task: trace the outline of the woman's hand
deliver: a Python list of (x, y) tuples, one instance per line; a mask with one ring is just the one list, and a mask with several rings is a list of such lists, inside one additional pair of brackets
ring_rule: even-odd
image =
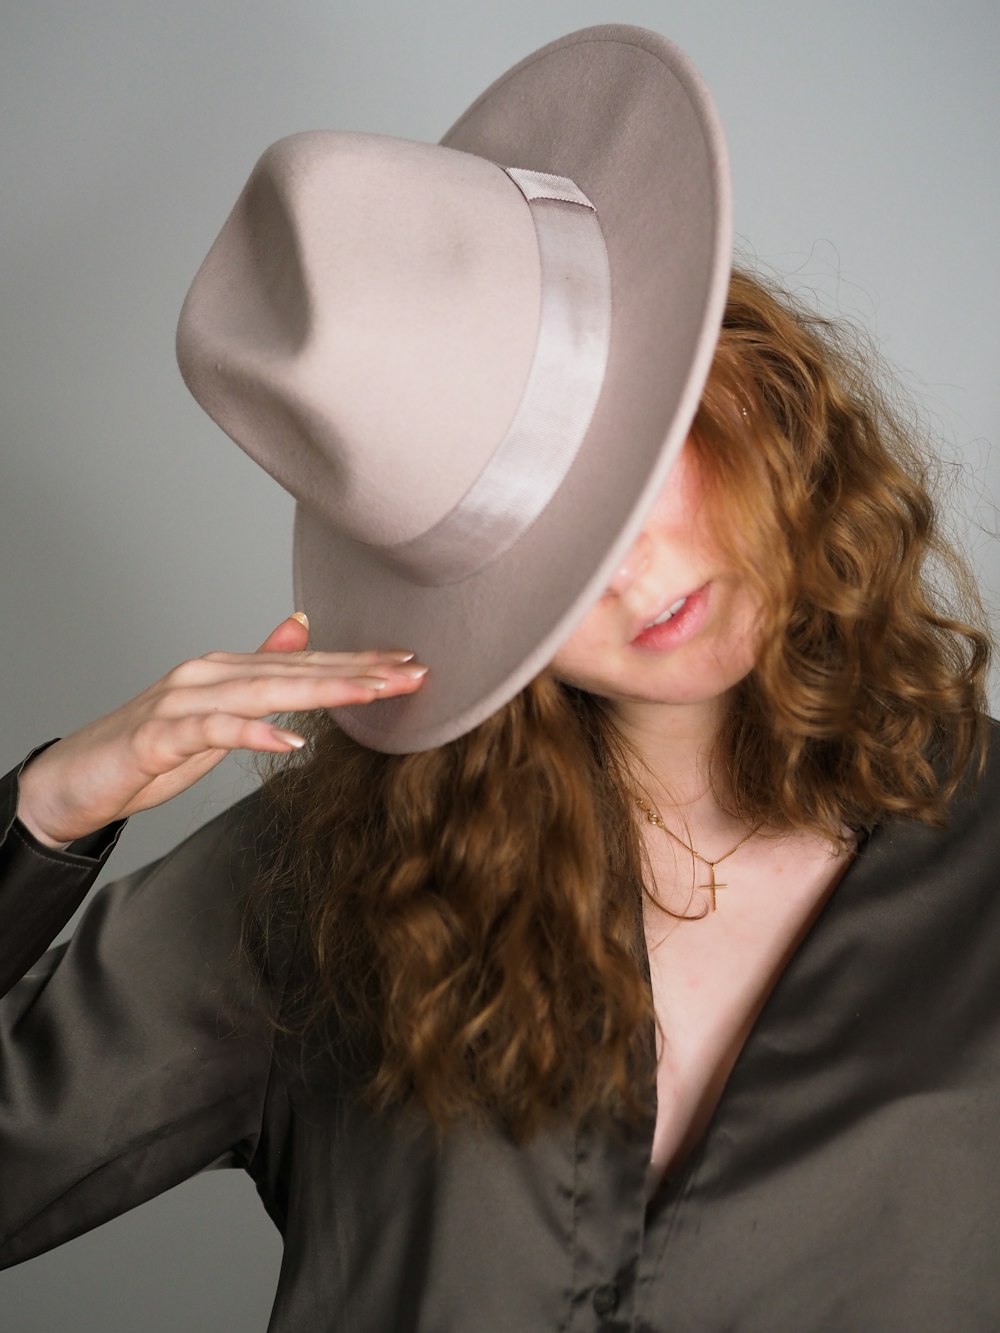
[(327, 653), (306, 651), (309, 630), (300, 620), (290, 616), (271, 633), (255, 654), (214, 651), (182, 663), (120, 708), (64, 737), (33, 758), (20, 772), (18, 816), (31, 833), (51, 847), (60, 847), (135, 812), (158, 806), (192, 785), (235, 749), (283, 751), (302, 741), (262, 720), (271, 714), (369, 702), (375, 698), (417, 691), (423, 678), (418, 663), (401, 663), (402, 652)]

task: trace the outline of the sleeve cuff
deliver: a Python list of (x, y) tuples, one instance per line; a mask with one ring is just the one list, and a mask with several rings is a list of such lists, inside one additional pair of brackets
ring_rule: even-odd
[(72, 842), (65, 849), (53, 848), (43, 843), (15, 816), (8, 834), (20, 840), (31, 853), (70, 866), (85, 865), (89, 868), (98, 868), (104, 865), (127, 822), (127, 818), (112, 822), (103, 828)]
[(18, 797), (18, 774), (31, 757), (53, 743), (54, 739), (31, 751), (16, 767), (0, 778), (0, 996), (6, 993), (38, 959), (84, 900), (119, 837), (128, 819), (120, 819), (58, 850), (41, 843), (16, 816)]
[(21, 771), (34, 756), (53, 745), (61, 737), (55, 737), (32, 749), (13, 770), (0, 780), (0, 848), (9, 843), (8, 855), (31, 854), (63, 865), (99, 869), (107, 860), (127, 822), (127, 817), (110, 823), (102, 828), (70, 843), (64, 848), (49, 847), (34, 836), (16, 814), (19, 791), (18, 780)]

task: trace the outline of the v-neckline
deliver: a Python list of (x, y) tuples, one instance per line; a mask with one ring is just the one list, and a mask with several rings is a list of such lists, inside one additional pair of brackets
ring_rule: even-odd
[[(780, 1006), (783, 994), (793, 982), (788, 979), (801, 969), (801, 959), (810, 952), (809, 946), (835, 910), (834, 903), (842, 904), (853, 890), (853, 883), (865, 869), (870, 859), (869, 853), (885, 828), (885, 821), (859, 834), (856, 852), (839, 877), (828, 890), (785, 963), (780, 969), (761, 1003), (731, 1064), (714, 1107), (700, 1135), (675, 1168), (663, 1174), (652, 1193), (645, 1201), (645, 1215), (647, 1226), (686, 1189), (688, 1182), (705, 1158), (720, 1122), (727, 1112), (731, 1089), (753, 1056), (774, 1011)], [(642, 1136), (642, 1147), (647, 1163), (651, 1157), (658, 1105), (656, 1074), (654, 1067), (653, 1107), (647, 1135)], [(647, 984), (651, 986), (650, 964), (644, 929), (641, 922), (643, 965)]]

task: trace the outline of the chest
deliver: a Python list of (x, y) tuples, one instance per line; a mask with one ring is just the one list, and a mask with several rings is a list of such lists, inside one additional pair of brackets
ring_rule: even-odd
[[(1000, 1006), (996, 982), (1000, 943), (996, 812), (992, 805), (953, 835), (892, 825), (876, 831), (841, 885), (850, 858), (788, 857), (767, 871), (737, 855), (724, 865), (716, 915), (675, 928), (654, 909), (646, 921), (653, 981), (678, 1079), (678, 1100), (661, 1104), (687, 1112), (715, 1052), (728, 1050), (718, 1031), (756, 1027), (753, 1049), (727, 1084), (724, 1110), (697, 1171), (637, 1219), (635, 1188), (646, 1150), (633, 1139), (555, 1132), (518, 1147), (507, 1136), (458, 1131), (438, 1151), (414, 1151), (413, 1137), (364, 1112), (349, 1089), (321, 1102), (272, 1078), (254, 1170), (260, 1194), (282, 1218), (285, 1259), (272, 1330), (311, 1330), (333, 1309), (355, 1326), (419, 1333), (446, 1328), (537, 1330), (595, 1328), (594, 1295), (619, 1299), (614, 1319), (621, 1326), (689, 1333), (880, 1329), (912, 1333), (1000, 1329), (996, 1255), (1000, 1242), (1000, 1161), (994, 1147), (1000, 1090)], [(766, 1022), (746, 1023), (781, 977)], [(686, 889), (694, 870), (689, 858), (675, 867), (674, 888)], [(656, 1139), (681, 1122), (662, 1115)], [(670, 890), (662, 864), (659, 888)], [(813, 920), (826, 902), (828, 920)]]
[(799, 837), (762, 848), (715, 870), (715, 911), (712, 907), (711, 872), (681, 848), (677, 854), (652, 837), (647, 842), (659, 906), (647, 901), (644, 915), (651, 984), (657, 1018), (657, 1116), (646, 1191), (651, 1196), (664, 1176), (679, 1168), (705, 1132), (739, 1052), (772, 988), (853, 857), (815, 839)]

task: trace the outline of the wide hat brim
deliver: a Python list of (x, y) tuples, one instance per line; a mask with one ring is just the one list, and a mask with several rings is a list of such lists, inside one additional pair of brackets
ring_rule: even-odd
[(436, 587), (412, 583), (380, 560), (376, 550), (338, 533), (302, 502), (296, 504), (294, 536), (294, 603), (310, 616), (310, 647), (331, 652), (407, 646), (431, 671), (415, 694), (330, 710), (350, 737), (383, 753), (423, 751), (462, 736), (503, 706), (548, 664), (602, 594), (637, 536), (683, 446), (694, 417), (721, 327), (733, 252), (730, 183), (724, 137), (707, 89), (685, 55), (670, 41), (646, 29), (611, 24), (580, 31), (544, 46), (497, 79), (452, 126), (440, 143), (498, 163), (571, 178), (595, 204), (611, 266), (612, 331), (606, 374), (590, 427), (564, 481), (546, 508), (516, 543), (487, 567), (461, 582)]

